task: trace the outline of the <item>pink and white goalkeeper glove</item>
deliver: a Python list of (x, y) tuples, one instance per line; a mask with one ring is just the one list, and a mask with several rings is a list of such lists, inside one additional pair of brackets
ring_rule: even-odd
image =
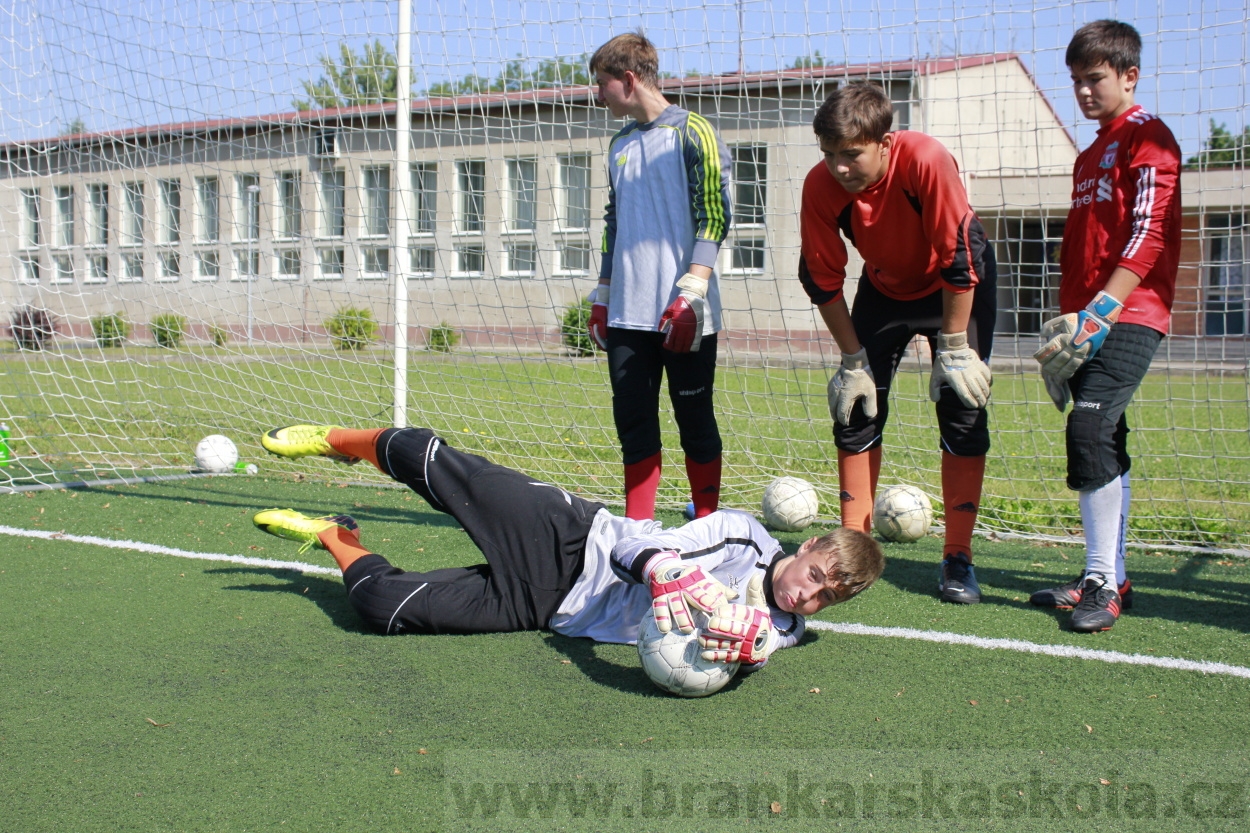
[(660, 633), (667, 633), (675, 626), (680, 633), (689, 634), (696, 629), (690, 606), (710, 614), (738, 596), (715, 579), (707, 575), (699, 565), (683, 563), (677, 552), (661, 552), (652, 557), (645, 569), (649, 576), (649, 586), (653, 601), (653, 613)]

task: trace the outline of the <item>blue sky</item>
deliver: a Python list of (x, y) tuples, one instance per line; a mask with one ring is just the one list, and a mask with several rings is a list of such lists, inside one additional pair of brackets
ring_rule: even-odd
[[(1140, 101), (1166, 119), (1189, 154), (1198, 148), (1211, 117), (1239, 131), (1246, 122), (1246, 60), (1250, 47), (1247, 0), (1164, 0), (1160, 2), (1046, 2), (1042, 0), (859, 0), (810, 5), (804, 0), (741, 0), (737, 2), (650, 0), (606, 4), (520, 0), (412, 1), (416, 87), (474, 72), (490, 76), (506, 60), (520, 56), (529, 59), (586, 53), (615, 33), (642, 27), (661, 50), (661, 68), (674, 72), (734, 72), (741, 58), (747, 70), (776, 69), (817, 51), (834, 63), (999, 51), (1018, 51), (1082, 146), (1092, 138), (1092, 128), (1079, 119), (1068, 88), (1063, 50), (1074, 28), (1091, 20), (1110, 16), (1135, 23), (1145, 40)], [(287, 111), (303, 80), (319, 76), (318, 58), (345, 41), (356, 46), (375, 37), (394, 47), (397, 2), (331, 2), (308, 0), (0, 0), (0, 140), (51, 136), (76, 117), (94, 130), (158, 123)]]

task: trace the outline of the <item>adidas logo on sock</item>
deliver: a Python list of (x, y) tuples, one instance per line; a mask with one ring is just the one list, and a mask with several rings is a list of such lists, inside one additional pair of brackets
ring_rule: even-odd
[(970, 501), (958, 505), (954, 507), (953, 511), (975, 513), (978, 511), (975, 503)]
[(855, 499), (853, 495), (847, 491), (844, 490), (840, 492), (840, 501), (844, 503), (853, 502)]

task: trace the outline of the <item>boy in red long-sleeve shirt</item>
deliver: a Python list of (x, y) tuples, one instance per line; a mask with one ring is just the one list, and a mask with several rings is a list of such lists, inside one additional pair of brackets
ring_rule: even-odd
[[(940, 429), (946, 534), (938, 591), (944, 601), (967, 604), (981, 601), (972, 563), (971, 537), (979, 505), (989, 440), (987, 413), (991, 377), (988, 365), (996, 313), (996, 265), (982, 226), (970, 206), (954, 158), (937, 140), (916, 131), (891, 131), (893, 114), (890, 100), (879, 86), (857, 81), (834, 91), (819, 109), (813, 123), (824, 157), (806, 176), (802, 198), (800, 279), (842, 352), (841, 367), (829, 383), (828, 398), (837, 449), (843, 525), (867, 532), (871, 521), (891, 379), (909, 342), (917, 335), (927, 336), (935, 358), (929, 387)], [(842, 294), (848, 255), (844, 237), (866, 260), (852, 312)]]
[(1131, 607), (1131, 587), (1124, 570), (1124, 546), (1130, 497), (1126, 410), (1169, 326), (1179, 259), (1181, 227), (1180, 150), (1169, 128), (1133, 101), (1140, 73), (1141, 38), (1132, 25), (1104, 19), (1081, 27), (1070, 42), (1065, 57), (1082, 114), (1099, 122), (1098, 139), (1079, 155), (1074, 167), (1072, 200), (1061, 248), (1060, 316), (1043, 325), (1043, 346), (1036, 355), (1049, 395), (1061, 413), (1074, 401), (1067, 423), (1068, 486), (1078, 492), (1087, 552), (1085, 571), (1074, 582), (1032, 594), (1033, 604), (1073, 610), (1071, 629), (1088, 633), (1112, 628), (1122, 608)]

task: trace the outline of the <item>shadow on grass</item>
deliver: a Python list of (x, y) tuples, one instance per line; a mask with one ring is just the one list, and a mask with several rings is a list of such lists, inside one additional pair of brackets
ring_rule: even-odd
[(288, 570), (254, 567), (225, 567), (206, 570), (209, 574), (247, 574), (268, 576), (281, 582), (277, 583), (231, 585), (223, 586), (224, 590), (297, 595), (317, 605), (336, 627), (349, 632), (373, 634), (372, 630), (366, 627), (347, 599), (342, 581), (314, 575), (298, 574)]
[[(1130, 566), (1130, 577), (1134, 586), (1134, 606), (1123, 615), (1221, 628), (1250, 634), (1250, 584), (1200, 576), (1201, 569), (1208, 556), (1193, 556), (1181, 563), (1175, 573), (1151, 568), (1149, 561), (1142, 558)], [(1067, 629), (1070, 612), (1037, 607), (1028, 603), (1028, 597), (1037, 590), (1065, 583), (1073, 579), (1082, 567), (1079, 561), (1073, 560), (1064, 565), (1068, 572), (1059, 575), (1039, 569), (1013, 567), (999, 559), (993, 567), (985, 567), (977, 574), (982, 590), (982, 603), (1011, 607), (1053, 617), (1062, 629)], [(908, 558), (894, 550), (889, 553), (887, 569), (881, 578), (902, 591), (925, 596), (936, 596), (937, 561), (928, 557)]]

